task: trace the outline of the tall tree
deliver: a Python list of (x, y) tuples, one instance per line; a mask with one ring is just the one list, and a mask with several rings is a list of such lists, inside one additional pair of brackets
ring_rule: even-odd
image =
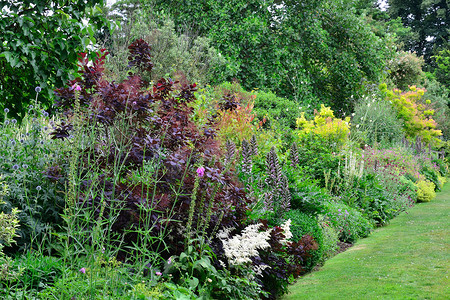
[(355, 1), (347, 0), (343, 1), (307, 0), (302, 1), (284, 0), (199, 0), (195, 1), (167, 0), (153, 0), (154, 7), (171, 13), (178, 26), (190, 26), (201, 34), (206, 34), (211, 38), (214, 44), (237, 67), (228, 74), (224, 73), (226, 80), (235, 77), (248, 89), (257, 88), (269, 89), (281, 96), (292, 98), (304, 103), (324, 102), (332, 105), (334, 109), (345, 108), (351, 109), (350, 97), (361, 91), (362, 83), (368, 81), (378, 81), (389, 51), (382, 39), (371, 32), (364, 19), (355, 8)]
[(400, 17), (404, 25), (410, 28), (416, 34), (414, 39), (405, 41), (405, 50), (415, 51), (419, 56), (423, 55), (427, 63), (431, 63), (431, 56), (449, 41), (450, 29), (450, 2), (447, 0), (388, 0), (389, 7), (388, 11), (392, 18)]
[[(73, 73), (77, 57), (77, 53), (83, 51), (91, 42), (95, 43), (94, 34), (97, 26), (106, 22), (100, 16), (97, 5), (103, 4), (103, 0), (52, 0), (25, 1), (9, 0), (0, 2), (0, 109), (7, 107), (12, 115), (16, 117), (24, 114), (26, 108), (35, 94), (35, 87), (39, 86), (42, 90), (39, 98), (47, 107), (52, 103), (54, 87), (64, 85)], [(90, 23), (85, 25), (86, 20)]]

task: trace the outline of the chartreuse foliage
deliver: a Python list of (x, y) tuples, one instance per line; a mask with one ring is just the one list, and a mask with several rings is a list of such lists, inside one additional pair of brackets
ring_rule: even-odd
[(411, 139), (419, 137), (428, 143), (439, 143), (437, 137), (443, 134), (441, 131), (435, 129), (437, 125), (435, 121), (432, 118), (434, 111), (430, 105), (432, 102), (424, 97), (426, 90), (413, 86), (409, 87), (409, 91), (403, 92), (397, 89), (392, 90), (388, 90), (386, 84), (381, 84), (380, 89), (385, 95), (385, 100), (390, 102), (397, 113), (397, 117), (403, 121), (403, 128), (406, 136)]
[[(16, 275), (14, 271), (10, 270), (11, 266), (11, 259), (5, 256), (3, 252), (4, 245), (11, 246), (12, 243), (14, 243), (14, 238), (17, 237), (16, 231), (19, 226), (19, 221), (17, 215), (19, 212), (17, 208), (14, 208), (9, 215), (4, 213), (5, 212), (0, 212), (0, 276), (0, 280), (10, 279)], [(0, 207), (4, 204), (3, 200), (3, 196), (8, 193), (8, 186), (3, 182), (3, 178), (0, 175)]]
[(416, 184), (418, 189), (417, 192), (417, 198), (418, 202), (428, 202), (435, 198), (436, 195), (435, 190), (435, 184), (432, 182), (425, 180), (421, 180)]
[[(77, 53), (85, 49), (91, 42), (95, 44), (94, 34), (97, 27), (106, 21), (100, 17), (98, 5), (102, 4), (104, 0), (74, 1), (27, 1), (0, 1), (0, 63), (0, 109), (5, 108), (5, 101), (13, 116), (23, 115), (34, 94), (34, 88), (39, 85), (43, 90), (43, 96), (41, 100), (47, 107), (52, 104), (54, 88), (65, 83), (74, 72), (73, 68), (77, 58)], [(88, 25), (83, 25), (83, 20), (90, 20)]]
[(300, 139), (307, 138), (308, 135), (315, 135), (319, 136), (338, 149), (344, 145), (348, 140), (350, 129), (350, 117), (347, 117), (343, 120), (335, 117), (333, 112), (330, 107), (326, 107), (322, 103), (320, 111), (316, 114), (313, 120), (306, 120), (304, 111), (302, 112), (300, 118), (298, 118), (296, 124), (299, 129), (298, 132)]

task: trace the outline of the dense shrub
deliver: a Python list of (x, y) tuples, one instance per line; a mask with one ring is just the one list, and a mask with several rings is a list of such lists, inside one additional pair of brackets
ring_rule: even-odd
[(433, 199), (434, 199), (436, 195), (435, 190), (435, 184), (432, 182), (424, 180), (420, 180), (417, 184), (417, 189), (418, 187), (417, 194), (417, 201), (420, 202), (429, 202)]
[(300, 167), (295, 168), (285, 166), (284, 170), (289, 182), (289, 187), (291, 194), (291, 208), (294, 209), (299, 210), (310, 215), (316, 215), (322, 213), (324, 201), (325, 202), (330, 199), (330, 195), (328, 194), (327, 190), (318, 186), (317, 180), (312, 180), (305, 175)]
[[(169, 79), (160, 79), (150, 90), (146, 88), (149, 83), (137, 76), (130, 76), (122, 83), (110, 82), (102, 77), (107, 52), (103, 49), (92, 64), (84, 53), (79, 60), (81, 76), (70, 82), (68, 87), (57, 89), (58, 104), (72, 120), (72, 124), (61, 125), (52, 135), (64, 139), (84, 126), (101, 129), (94, 132), (94, 143), (74, 145), (73, 152), (81, 154), (78, 174), (94, 176), (81, 178), (81, 191), (74, 199), (76, 205), (102, 213), (105, 219), (111, 218), (113, 204), (121, 202), (123, 207), (118, 214), (111, 229), (117, 235), (126, 234), (127, 246), (137, 242), (136, 228), (147, 225), (155, 236), (165, 232), (170, 235), (171, 242), (166, 244), (174, 255), (181, 252), (187, 232), (179, 229), (180, 222), (192, 222), (190, 230), (198, 226), (203, 229), (225, 226), (236, 226), (244, 218), (248, 200), (231, 172), (224, 168), (217, 157), (220, 153), (219, 144), (214, 140), (215, 134), (213, 120), (206, 128), (198, 128), (191, 119), (192, 109), (187, 103), (193, 102), (196, 85), (180, 84)], [(152, 65), (149, 45), (144, 40), (137, 40), (130, 47), (129, 66), (151, 71)], [(132, 176), (145, 167), (145, 163), (154, 164), (153, 173), (142, 176)], [(103, 189), (93, 194), (87, 193), (94, 182)], [(199, 167), (203, 168), (201, 180), (195, 170)], [(81, 112), (76, 112), (79, 100)], [(60, 174), (67, 179), (68, 174)], [(74, 86), (80, 87), (79, 93)], [(149, 176), (157, 181), (148, 180)], [(195, 214), (189, 211), (191, 206)], [(121, 122), (127, 126), (120, 127)], [(195, 202), (192, 197), (199, 200)]]
[(344, 242), (354, 242), (359, 238), (368, 236), (373, 228), (373, 224), (368, 220), (356, 209), (350, 207), (340, 202), (331, 201), (326, 203), (325, 204), (325, 209), (324, 214), (325, 220), (330, 222), (330, 223), (339, 233), (339, 239)]
[(301, 106), (295, 101), (284, 98), (278, 97), (274, 93), (268, 92), (258, 91), (256, 94), (254, 110), (256, 114), (259, 121), (266, 119), (266, 126), (271, 126), (273, 121), (277, 120), (281, 126), (287, 130), (295, 129), (296, 125), (296, 121), (301, 111)]
[(302, 267), (306, 270), (304, 271), (309, 271), (313, 269), (321, 259), (324, 251), (324, 242), (323, 231), (316, 218), (308, 215), (303, 212), (299, 210), (291, 210), (286, 213), (282, 216), (286, 220), (291, 220), (290, 230), (293, 236), (294, 241), (300, 240), (305, 234), (312, 236), (318, 244), (318, 249), (310, 252), (311, 256), (306, 259), (302, 264)]
[(326, 107), (322, 104), (319, 112), (315, 112), (314, 120), (306, 120), (305, 112), (302, 112), (300, 118), (297, 119), (296, 123), (298, 130), (298, 134), (301, 140), (312, 134), (319, 136), (325, 141), (327, 141), (327, 145), (332, 147), (335, 149), (340, 149), (348, 140), (350, 132), (350, 117), (347, 117), (343, 120), (335, 117), (333, 112), (330, 107)]
[(27, 113), (20, 124), (14, 119), (9, 118), (5, 112), (5, 120), (0, 129), (0, 172), (4, 175), (4, 179), (9, 187), (9, 193), (4, 198), (5, 203), (4, 210), (9, 212), (15, 207), (20, 210), (18, 216), (21, 226), (18, 232), (20, 236), (16, 247), (22, 248), (31, 246), (31, 241), (40, 242), (46, 232), (63, 223), (60, 214), (64, 206), (64, 202), (62, 193), (63, 187), (48, 180), (44, 171), (51, 166), (58, 158), (63, 147), (56, 141), (54, 141), (49, 137), (55, 119), (50, 119), (49, 114), (41, 109), (35, 101), (28, 108)]
[(330, 145), (329, 140), (319, 135), (313, 134), (309, 134), (306, 136), (301, 138), (301, 140), (295, 140), (296, 144), (298, 147), (298, 155), (299, 159), (298, 162), (304, 172), (313, 179), (318, 180), (320, 186), (325, 188), (325, 173), (331, 170), (337, 172), (340, 158), (339, 157), (338, 150), (335, 143)]
[(407, 89), (409, 85), (414, 85), (418, 83), (423, 75), (422, 67), (424, 64), (423, 58), (418, 56), (414, 53), (402, 51), (396, 53), (395, 57), (388, 62), (389, 74), (390, 77), (394, 83), (398, 88), (403, 90)]
[(427, 90), (411, 86), (408, 91), (404, 92), (398, 89), (388, 90), (385, 84), (380, 85), (381, 92), (385, 94), (385, 101), (389, 101), (396, 112), (399, 119), (403, 121), (403, 128), (406, 136), (410, 139), (414, 139), (418, 136), (428, 143), (432, 141), (435, 143), (439, 143), (437, 137), (443, 134), (440, 130), (435, 129), (437, 125), (435, 121), (432, 117), (434, 111), (431, 106), (431, 101), (426, 99), (424, 95)]
[(329, 220), (325, 220), (322, 214), (321, 216), (318, 216), (318, 222), (322, 229), (323, 235), (323, 242), (322, 246), (323, 250), (322, 258), (319, 260), (319, 264), (323, 264), (326, 260), (330, 258), (336, 254), (336, 252), (339, 248), (338, 244), (339, 240), (339, 232), (334, 228)]

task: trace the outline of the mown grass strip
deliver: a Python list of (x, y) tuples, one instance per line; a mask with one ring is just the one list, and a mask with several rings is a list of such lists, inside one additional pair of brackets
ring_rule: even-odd
[(357, 242), (352, 248), (332, 258), (318, 271), (299, 279), (297, 283), (290, 287), (290, 293), (282, 299), (450, 299), (450, 234), (449, 230), (450, 184), (447, 184), (434, 200), (428, 203), (420, 203), (405, 213), (392, 220), (388, 226), (378, 229), (368, 237)]

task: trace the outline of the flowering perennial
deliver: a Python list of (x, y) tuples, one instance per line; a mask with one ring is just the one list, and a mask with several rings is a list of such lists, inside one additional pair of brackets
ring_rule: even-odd
[(258, 231), (263, 224), (253, 224), (246, 227), (241, 234), (236, 235), (231, 238), (227, 238), (229, 231), (219, 231), (217, 237), (222, 241), (225, 254), (230, 265), (239, 265), (252, 262), (250, 258), (259, 255), (258, 249), (262, 250), (270, 247), (268, 241), (270, 237), (270, 230), (266, 231)]

